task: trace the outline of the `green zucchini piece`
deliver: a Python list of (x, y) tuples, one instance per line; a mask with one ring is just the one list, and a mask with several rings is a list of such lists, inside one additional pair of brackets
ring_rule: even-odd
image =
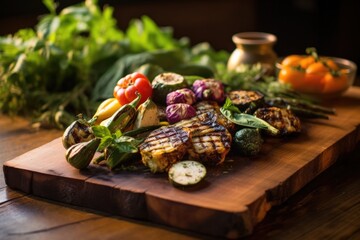
[(69, 147), (66, 151), (65, 156), (68, 163), (75, 168), (80, 169), (84, 169), (89, 165), (95, 154), (99, 145), (101, 140), (98, 138), (94, 138), (86, 142), (81, 142), (73, 145)]
[(189, 186), (194, 185), (198, 183), (205, 178), (207, 172), (205, 167), (202, 163), (195, 161), (189, 160), (185, 160), (187, 161), (181, 161), (176, 163), (171, 166), (168, 172), (169, 179), (172, 184), (176, 186)]
[(162, 73), (156, 76), (152, 82), (153, 90), (152, 99), (155, 103), (163, 105), (166, 105), (166, 98), (167, 94), (171, 92), (188, 86), (187, 82), (183, 76), (175, 73), (169, 72), (165, 72), (167, 73)]

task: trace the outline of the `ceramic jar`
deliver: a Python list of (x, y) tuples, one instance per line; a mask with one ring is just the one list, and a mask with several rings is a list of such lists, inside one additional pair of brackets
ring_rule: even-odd
[(267, 33), (259, 32), (243, 32), (233, 35), (232, 39), (236, 46), (236, 49), (232, 53), (228, 61), (227, 66), (229, 70), (236, 70), (237, 67), (243, 64), (252, 64), (261, 63), (264, 68), (273, 72), (277, 58), (277, 56), (273, 49), (273, 45), (276, 43), (277, 39), (275, 35)]

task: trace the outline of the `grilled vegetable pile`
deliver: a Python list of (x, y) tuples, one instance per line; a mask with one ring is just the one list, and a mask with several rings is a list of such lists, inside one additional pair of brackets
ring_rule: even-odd
[[(0, 113), (31, 117), (36, 126), (64, 128), (63, 140), (67, 162), (77, 169), (83, 169), (96, 164), (106, 165), (111, 170), (122, 169), (140, 164), (153, 172), (172, 172), (169, 176), (171, 182), (183, 185), (194, 185), (206, 176), (203, 167), (214, 167), (223, 163), (230, 151), (250, 157), (261, 153), (261, 146), (267, 137), (284, 137), (300, 133), (302, 128), (300, 118), (326, 118), (335, 111), (317, 105), (312, 101), (293, 91), (288, 84), (282, 84), (273, 76), (268, 76), (261, 65), (244, 66), (230, 72), (225, 68), (230, 53), (223, 51), (215, 51), (207, 42), (192, 46), (187, 38), (174, 39), (169, 28), (160, 28), (147, 16), (133, 20), (125, 31), (118, 29), (110, 7), (99, 8), (96, 0), (86, 0), (82, 3), (68, 7), (58, 12), (54, 0), (43, 0), (50, 13), (42, 17), (34, 29), (23, 29), (12, 35), (0, 37)], [(184, 166), (191, 166), (191, 172), (183, 171)], [(180, 164), (185, 159), (197, 163)], [(183, 179), (182, 174), (188, 177)]]
[[(114, 98), (105, 99), (92, 118), (88, 120), (81, 118), (73, 122), (65, 131), (63, 137), (63, 143), (66, 150), (66, 159), (74, 168), (83, 169), (88, 167), (90, 163), (105, 165), (112, 170), (141, 165), (153, 173), (168, 173), (169, 181), (176, 186), (185, 186), (197, 184), (206, 176), (206, 168), (213, 168), (223, 163), (230, 151), (242, 156), (251, 158), (261, 153), (263, 143), (270, 137), (283, 137), (299, 134), (302, 128), (300, 119), (304, 117), (303, 112), (293, 111), (293, 106), (311, 112), (318, 112), (310, 117), (322, 117), (334, 112), (329, 109), (290, 97), (270, 97), (268, 92), (263, 92), (259, 89), (255, 90), (238, 89), (234, 88), (226, 91), (227, 87), (224, 82), (213, 78), (190, 77), (171, 72), (163, 72), (157, 75), (152, 79), (138, 72), (134, 72), (120, 79), (114, 88)], [(139, 82), (148, 89), (137, 90)]]

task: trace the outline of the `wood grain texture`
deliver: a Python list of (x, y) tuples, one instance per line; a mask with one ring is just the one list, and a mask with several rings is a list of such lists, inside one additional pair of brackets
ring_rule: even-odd
[[(209, 175), (205, 185), (195, 190), (185, 190), (174, 188), (170, 185), (164, 175), (155, 175), (148, 173), (129, 173), (115, 174), (103, 169), (95, 167), (80, 172), (70, 167), (64, 159), (64, 150), (61, 145), (60, 139), (56, 139), (52, 142), (18, 157), (4, 164), (4, 170), (7, 183), (10, 187), (45, 198), (139, 219), (143, 219), (201, 233), (231, 238), (250, 234), (256, 224), (264, 218), (268, 210), (273, 206), (283, 202), (323, 171), (335, 162), (340, 155), (352, 150), (360, 139), (359, 127), (360, 119), (360, 89), (353, 87), (341, 101), (332, 103), (336, 107), (338, 114), (327, 121), (313, 121), (304, 123), (304, 131), (299, 137), (288, 139), (268, 139), (262, 153), (258, 158), (250, 159), (237, 157), (236, 153), (228, 159), (224, 165), (216, 169), (209, 169)], [(102, 201), (95, 196), (101, 196)]]
[[(4, 117), (0, 115), (1, 119), (0, 124), (1, 133), (0, 138), (0, 149), (1, 157), (0, 162), (2, 167), (2, 163), (11, 159), (28, 151), (47, 143), (57, 137), (61, 136), (61, 132), (57, 130), (36, 130), (30, 127), (30, 122), (22, 118), (16, 117), (11, 118), (9, 117)], [(0, 171), (0, 203), (10, 200), (14, 198), (17, 198), (23, 194), (16, 192), (10, 191), (6, 187), (3, 171)]]
[(360, 142), (356, 147), (356, 151), (343, 155), (338, 161), (327, 170), (293, 196), (283, 204), (275, 207), (271, 209), (263, 221), (256, 226), (252, 235), (243, 240), (267, 239), (271, 240), (294, 239), (360, 239), (360, 179), (359, 175), (360, 167)]
[(184, 240), (195, 239), (201, 239), (199, 235), (188, 233), (165, 227), (157, 226), (152, 224), (105, 214), (94, 211), (76, 208), (76, 207), (63, 205), (34, 197), (28, 196), (24, 196), (7, 203), (0, 205), (0, 216), (4, 217), (0, 220), (0, 239), (12, 240), (33, 239), (43, 239), (60, 240), (67, 239), (71, 240), (82, 239), (90, 240), (105, 239), (145, 239), (153, 240), (162, 239), (180, 239)]

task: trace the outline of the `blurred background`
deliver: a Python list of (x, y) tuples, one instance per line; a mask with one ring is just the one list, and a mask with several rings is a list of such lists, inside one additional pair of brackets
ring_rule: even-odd
[[(169, 26), (173, 28), (175, 37), (188, 37), (193, 44), (205, 41), (210, 43), (216, 50), (226, 50), (230, 52), (236, 47), (231, 39), (233, 34), (246, 31), (259, 31), (273, 33), (279, 38), (274, 48), (279, 56), (283, 56), (291, 54), (304, 54), (306, 47), (316, 47), (319, 54), (344, 58), (352, 60), (360, 67), (360, 1), (354, 0), (287, 0), (190, 0), (174, 1), (156, 0), (151, 1), (141, 0), (99, 0), (100, 5), (108, 4), (114, 7), (114, 16), (117, 20), (120, 28), (125, 29), (132, 18), (138, 18), (144, 15), (148, 15), (160, 26)], [(12, 0), (3, 2), (0, 11), (0, 35), (11, 34), (21, 28), (32, 27), (38, 22), (38, 16), (48, 12), (41, 1)], [(65, 7), (83, 1), (69, 0), (60, 0), (59, 5), (59, 10)], [(359, 85), (359, 70), (356, 84)]]

